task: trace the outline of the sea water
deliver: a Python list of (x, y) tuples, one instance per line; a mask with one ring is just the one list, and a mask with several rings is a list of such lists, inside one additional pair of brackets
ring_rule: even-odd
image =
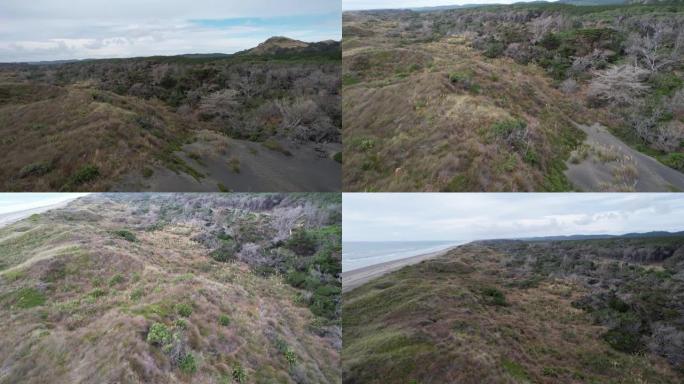
[(464, 243), (464, 241), (418, 241), (408, 242), (394, 241), (392, 242), (343, 242), (343, 253), (342, 268), (343, 272), (365, 267), (381, 263), (434, 252), (446, 249), (453, 246), (459, 245)]

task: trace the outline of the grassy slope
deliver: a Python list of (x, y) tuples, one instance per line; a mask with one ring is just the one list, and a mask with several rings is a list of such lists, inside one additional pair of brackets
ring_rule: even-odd
[[(24, 190), (43, 191), (65, 190), (74, 191), (106, 191), (121, 176), (133, 170), (139, 170), (156, 159), (162, 159), (169, 163), (168, 151), (187, 135), (189, 124), (158, 101), (148, 101), (97, 90), (93, 84), (86, 83), (64, 86), (51, 86), (29, 82), (16, 82), (11, 79), (3, 79), (0, 83), (0, 93), (5, 92), (8, 96), (0, 101), (0, 123), (2, 137), (0, 148), (3, 154), (3, 166), (0, 170), (0, 186), (6, 191), (20, 191)], [(157, 122), (155, 127), (141, 127), (142, 117), (154, 116)], [(96, 167), (97, 173), (87, 172), (86, 167)]]
[[(393, 26), (393, 21), (376, 21), (366, 22), (346, 22), (345, 28), (355, 27), (354, 33), (345, 35), (343, 122), (345, 164), (343, 178), (346, 188), (353, 190), (438, 190), (460, 191), (568, 190), (572, 187), (562, 174), (564, 159), (583, 136), (572, 124), (568, 116), (578, 115), (585, 110), (555, 89), (539, 67), (518, 65), (509, 59), (487, 59), (470, 47), (464, 39), (452, 37), (425, 43), (412, 42), (404, 46), (402, 39), (379, 37)], [(496, 136), (494, 125), (513, 119), (525, 121), (530, 131), (530, 146), (526, 150), (511, 148)]]
[[(574, 307), (570, 304), (590, 291), (580, 280), (558, 277), (549, 271), (545, 277), (517, 273), (507, 264), (512, 258), (505, 252), (481, 245), (465, 245), (443, 257), (409, 267), (383, 277), (343, 295), (343, 326), (344, 330), (343, 375), (345, 383), (439, 383), (448, 382), (471, 383), (677, 383), (683, 378), (664, 359), (649, 353), (632, 355), (616, 351), (599, 337), (608, 329), (597, 324), (587, 312)], [(521, 260), (535, 261), (530, 255), (521, 254)]]
[[(339, 381), (339, 356), (330, 337), (321, 336), (324, 322), (298, 301), (302, 291), (286, 284), (281, 276), (259, 274), (242, 262), (223, 263), (211, 260), (210, 249), (191, 239), (204, 229), (192, 220), (153, 225), (143, 224), (144, 207), (137, 211), (119, 201), (106, 200), (95, 203), (82, 203), (75, 209), (47, 212), (0, 229), (0, 315), (4, 319), (0, 326), (3, 342), (0, 346), (1, 383), (26, 382), (72, 383), (77, 382), (212, 382), (221, 383), (238, 382), (240, 369), (246, 374), (245, 382), (310, 382), (333, 383)], [(159, 347), (145, 342), (150, 326), (156, 322), (163, 323), (171, 331), (179, 334), (179, 349), (194, 356), (196, 372), (183, 368)], [(191, 314), (184, 317), (182, 305), (190, 306)], [(269, 220), (269, 215), (256, 214), (255, 220)], [(229, 209), (235, 217), (253, 217)], [(159, 213), (168, 219), (175, 213)]]

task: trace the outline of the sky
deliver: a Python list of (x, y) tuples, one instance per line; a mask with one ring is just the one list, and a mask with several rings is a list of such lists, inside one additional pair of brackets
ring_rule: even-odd
[(87, 195), (87, 193), (0, 193), (0, 214), (26, 210), (55, 204), (73, 199), (79, 197)]
[(95, 58), (129, 57), (194, 53), (232, 53), (253, 47), (273, 36), (285, 36), (305, 41), (341, 40), (341, 4), (339, 0), (128, 0), (1, 0), (0, 5), (0, 62), (44, 61)]
[(417, 241), (440, 240), (467, 241), (482, 239), (584, 234), (622, 234), (632, 232), (645, 232), (657, 230), (676, 231), (684, 230), (684, 194), (598, 193), (488, 193), (484, 194), (454, 193), (351, 193), (343, 194), (343, 241)]
[(538, 1), (536, 0), (342, 0), (342, 6), (343, 10), (383, 9), (399, 9), (412, 8), (427, 7), (451, 5), (476, 4), (508, 4), (518, 2)]

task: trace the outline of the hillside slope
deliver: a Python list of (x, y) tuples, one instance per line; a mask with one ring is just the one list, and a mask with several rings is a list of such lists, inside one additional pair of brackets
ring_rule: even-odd
[[(32, 64), (0, 64), (0, 146), (4, 166), (0, 171), (0, 186), (11, 191), (142, 191), (338, 191), (340, 187), (340, 48), (337, 42), (308, 43), (303, 47), (276, 41), (263, 43), (258, 52), (229, 55), (190, 55)], [(259, 169), (273, 170), (273, 174), (266, 174)], [(159, 182), (162, 177), (172, 182)]]
[(684, 296), (684, 238), (680, 237), (611, 239), (550, 242), (494, 241), (473, 243), (457, 248), (446, 255), (404, 268), (343, 294), (343, 383), (350, 383), (595, 383), (680, 383), (684, 377)]
[[(394, 10), (344, 12), (343, 17), (343, 84), (345, 96), (343, 103), (344, 168), (343, 185), (350, 191), (668, 191), (680, 189), (684, 174), (684, 115), (681, 107), (684, 96), (684, 31), (684, 6), (679, 2), (650, 5), (618, 5), (584, 6), (539, 2), (426, 11)], [(580, 127), (602, 125), (618, 145), (608, 146), (587, 137)], [(566, 168), (581, 163), (582, 167), (565, 174)], [(633, 157), (630, 147), (649, 158)], [(655, 168), (643, 164), (658, 161), (662, 164)], [(675, 177), (662, 177), (671, 171)], [(598, 182), (586, 182), (598, 176)]]
[(0, 304), (2, 344), (0, 350), (0, 383), (85, 383), (108, 382), (132, 383), (155, 382), (182, 383), (264, 383), (339, 382), (341, 335), (338, 323), (340, 282), (339, 196), (329, 195), (116, 194), (86, 196), (62, 208), (39, 214), (0, 229)]

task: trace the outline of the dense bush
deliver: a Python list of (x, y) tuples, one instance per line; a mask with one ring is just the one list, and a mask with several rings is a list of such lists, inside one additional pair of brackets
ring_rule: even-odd
[(147, 342), (151, 344), (155, 344), (161, 346), (168, 344), (171, 341), (172, 337), (171, 333), (165, 325), (161, 323), (153, 323), (148, 332), (147, 338)]
[(137, 241), (137, 237), (131, 232), (127, 230), (118, 230), (114, 231), (114, 234), (118, 237), (122, 238), (130, 242), (135, 242)]
[(178, 303), (180, 304), (176, 304), (174, 308), (175, 310), (180, 316), (185, 317), (189, 317), (192, 313), (193, 310), (191, 305), (184, 303)]

